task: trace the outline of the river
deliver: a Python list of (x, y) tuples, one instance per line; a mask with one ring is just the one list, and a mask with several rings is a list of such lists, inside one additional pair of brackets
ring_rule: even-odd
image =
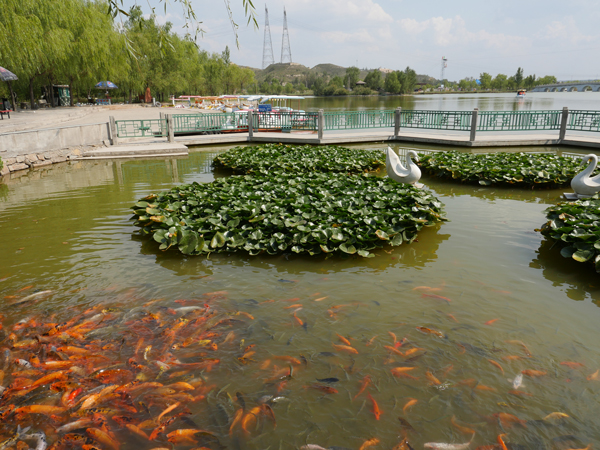
[(558, 110), (564, 107), (576, 110), (600, 110), (600, 92), (558, 92), (550, 93), (536, 92), (526, 94), (526, 98), (517, 98), (515, 93), (431, 94), (426, 94), (411, 96), (356, 96), (334, 97), (311, 97), (299, 102), (294, 101), (290, 106), (296, 109), (303, 109), (307, 111), (316, 111), (321, 108), (327, 111), (360, 110), (390, 110), (400, 107), (404, 109), (421, 110), (466, 111), (476, 108), (480, 110), (510, 111), (541, 110)]

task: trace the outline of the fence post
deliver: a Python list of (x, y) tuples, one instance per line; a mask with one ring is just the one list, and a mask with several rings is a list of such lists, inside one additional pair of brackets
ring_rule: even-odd
[(174, 127), (173, 118), (171, 114), (167, 115), (166, 116), (167, 127), (168, 141), (170, 143), (174, 142)]
[(561, 118), (560, 130), (559, 135), (559, 140), (561, 141), (565, 139), (566, 131), (568, 120), (568, 107), (563, 107)]
[(324, 125), (324, 111), (323, 109), (319, 109), (318, 114), (317, 128), (318, 134), (318, 139), (321, 140), (323, 139)]
[(116, 123), (114, 116), (109, 116), (109, 124), (110, 134), (111, 144), (114, 145), (118, 145), (118, 137)]
[(401, 107), (399, 107), (395, 110), (394, 121), (394, 138), (398, 137), (400, 131), (401, 113)]
[(472, 142), (475, 140), (476, 134), (478, 115), (478, 108), (474, 108), (472, 115), (471, 125), (470, 134), (470, 141)]
[(253, 111), (251, 110), (249, 110), (247, 115), (248, 127), (248, 134), (249, 132), (248, 140), (251, 141), (252, 141), (253, 135)]

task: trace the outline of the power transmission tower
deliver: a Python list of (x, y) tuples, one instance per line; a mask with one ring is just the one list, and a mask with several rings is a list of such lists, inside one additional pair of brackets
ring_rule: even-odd
[(262, 69), (264, 69), (275, 62), (274, 61), (272, 43), (270, 29), (268, 17), (268, 10), (265, 4), (265, 24), (264, 35), (263, 56)]
[(289, 37), (287, 22), (287, 17), (285, 7), (284, 8), (283, 33), (282, 39), (281, 62), (284, 63), (284, 59), (289, 58), (289, 63), (293, 62), (292, 61), (291, 51)]
[(443, 87), (444, 76), (445, 68), (447, 68), (447, 58), (443, 57), (442, 56), (441, 69), (441, 79), (442, 85)]

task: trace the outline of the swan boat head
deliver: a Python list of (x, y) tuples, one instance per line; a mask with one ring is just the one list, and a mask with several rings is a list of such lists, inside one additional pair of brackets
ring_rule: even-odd
[(407, 151), (406, 158), (406, 167), (402, 165), (399, 157), (389, 146), (386, 151), (386, 170), (389, 177), (397, 182), (407, 184), (414, 184), (418, 182), (421, 176), (420, 168), (413, 162), (413, 159), (418, 161), (418, 154), (412, 150)]
[(600, 192), (600, 175), (596, 175), (595, 177), (591, 177), (591, 175), (597, 167), (598, 160), (598, 156), (594, 154), (587, 154), (582, 159), (581, 166), (588, 164), (588, 166), (571, 180), (571, 186), (577, 195), (590, 196)]

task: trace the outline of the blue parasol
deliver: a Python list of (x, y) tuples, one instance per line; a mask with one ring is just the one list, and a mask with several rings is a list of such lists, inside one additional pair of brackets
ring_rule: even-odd
[(98, 82), (95, 86), (95, 88), (102, 89), (118, 89), (118, 88), (115, 84), (110, 81), (100, 81), (102, 82)]

